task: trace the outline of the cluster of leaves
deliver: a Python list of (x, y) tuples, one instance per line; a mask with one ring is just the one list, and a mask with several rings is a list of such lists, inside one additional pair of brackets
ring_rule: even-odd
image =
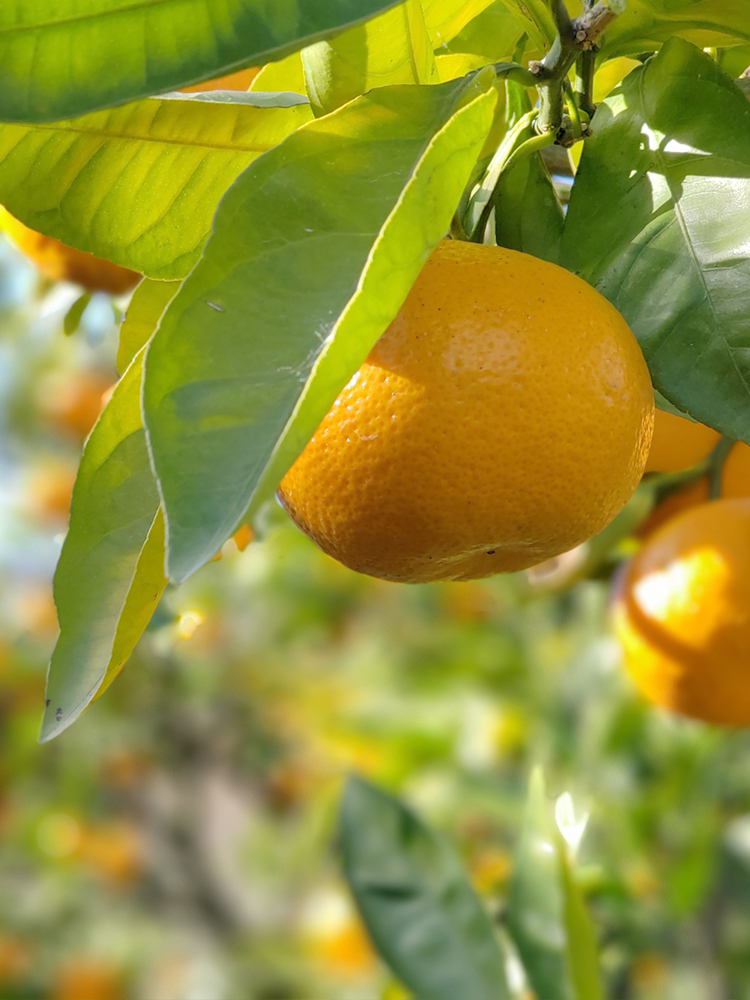
[[(47, 740), (66, 727), (115, 676), (134, 646), (169, 578), (179, 582), (212, 557), (231, 532), (267, 498), (342, 386), (394, 315), (429, 252), (446, 232), (465, 191), (481, 185), (488, 160), (513, 120), (518, 85), (499, 85), (491, 61), (541, 55), (555, 40), (555, 23), (547, 3), (349, 0), (264, 5), (248, 0), (222, 16), (205, 0), (186, 18), (179, 3), (69, 3), (0, 12), (3, 87), (0, 104), (0, 200), (32, 228), (144, 273), (122, 329), (119, 362), (123, 377), (85, 449), (55, 587), (62, 633), (52, 664), (42, 736)], [(694, 3), (633, 2), (608, 30), (600, 58), (658, 50), (598, 109), (564, 217), (538, 155), (509, 172), (495, 198), (493, 234), (507, 245), (545, 256), (585, 276), (620, 308), (643, 346), (656, 386), (675, 406), (734, 437), (750, 438), (745, 320), (748, 309), (746, 218), (750, 199), (750, 103), (717, 62), (696, 46), (746, 46), (750, 39), (742, 4), (705, 0), (697, 20)], [(270, 60), (248, 93), (163, 94), (164, 90)]]

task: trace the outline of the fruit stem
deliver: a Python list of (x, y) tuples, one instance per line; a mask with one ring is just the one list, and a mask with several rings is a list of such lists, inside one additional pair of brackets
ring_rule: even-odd
[(532, 112), (522, 117), (498, 150), (486, 173), (482, 186), (483, 191), (489, 191), (476, 223), (471, 227), (470, 238), (471, 242), (479, 243), (483, 241), (486, 227), (491, 213), (497, 202), (500, 178), (526, 157), (554, 142), (554, 135), (550, 133), (529, 135), (533, 128), (533, 124), (536, 112)]
[(717, 499), (721, 496), (722, 486), (722, 478), (724, 463), (731, 449), (736, 441), (724, 435), (711, 452), (708, 461), (708, 476), (709, 500)]
[(597, 39), (614, 18), (625, 8), (624, 0), (598, 0), (594, 5), (585, 5), (583, 12), (571, 22), (561, 0), (553, 0), (552, 11), (557, 30), (557, 37), (543, 59), (529, 64), (530, 71), (536, 77), (540, 98), (540, 108), (536, 126), (539, 132), (558, 132), (562, 124), (563, 104), (563, 82), (570, 68), (582, 54), (594, 50)]
[(591, 118), (596, 110), (593, 101), (593, 84), (596, 55), (598, 51), (598, 45), (581, 53), (576, 61), (575, 92), (575, 99), (579, 108)]

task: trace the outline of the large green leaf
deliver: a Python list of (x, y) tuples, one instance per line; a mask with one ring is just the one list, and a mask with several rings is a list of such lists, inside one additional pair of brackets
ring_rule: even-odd
[(553, 819), (551, 804), (546, 797), (544, 781), (541, 771), (537, 769), (532, 774), (522, 837), (516, 852), (508, 893), (508, 927), (518, 951), (531, 987), (536, 996), (558, 1000), (600, 1000), (602, 995), (597, 965), (596, 948), (592, 927), (582, 898), (571, 871), (567, 848)]
[(0, 201), (26, 225), (78, 248), (158, 278), (183, 277), (195, 263), (209, 231), (213, 212), (223, 192), (249, 163), (311, 117), (310, 107), (297, 95), (234, 94), (213, 92), (147, 100), (44, 125), (0, 125)]
[(239, 522), (246, 508), (268, 495), (305, 444), (345, 383), (396, 313), (428, 255), (445, 232), (491, 123), (495, 101), (494, 74), (489, 70), (477, 77), (438, 85), (379, 88), (303, 128), (251, 165), (221, 200), (204, 254), (166, 311), (147, 350), (143, 400), (152, 456), (166, 510), (170, 576), (182, 579), (211, 557)]
[(501, 1000), (509, 996), (505, 978), (504, 961), (496, 933), (449, 845), (422, 823), (416, 815), (397, 800), (357, 777), (349, 779), (342, 801), (340, 819), (340, 838), (345, 874), (370, 935), (393, 971), (420, 1000)]
[(628, 0), (626, 8), (608, 28), (604, 38), (604, 50), (607, 55), (637, 53), (655, 49), (676, 35), (689, 40), (700, 46), (718, 46), (750, 41), (750, 19), (747, 0)]
[(655, 386), (679, 409), (733, 437), (750, 440), (750, 247), (750, 105), (737, 87), (709, 57), (689, 43), (675, 37), (647, 65), (635, 69), (596, 111), (593, 139), (586, 141), (566, 220), (561, 262), (593, 283), (624, 315), (642, 346)]
[(136, 355), (149, 339), (168, 303), (175, 295), (179, 287), (179, 281), (162, 281), (146, 278), (139, 283), (132, 296), (120, 329), (118, 348), (116, 363), (118, 372), (123, 373)]
[(306, 90), (316, 114), (325, 114), (372, 88), (401, 83), (425, 83), (438, 82), (431, 41), (426, 28), (419, 0), (405, 0), (401, 4), (360, 26), (350, 29), (331, 40), (319, 42), (304, 49), (302, 53)]
[(151, 473), (140, 416), (139, 396), (143, 355), (138, 355), (121, 379), (86, 443), (72, 497), (70, 525), (55, 574), (54, 591), (61, 631), (49, 668), (45, 710), (40, 738), (43, 742), (63, 731), (116, 676), (142, 633), (164, 588), (164, 531), (157, 490)]
[(37, 122), (69, 117), (214, 77), (240, 68), (278, 59), (303, 46), (370, 17), (392, 5), (394, 0), (272, 0), (231, 0), (225, 4), (211, 0), (57, 0), (0, 3), (0, 121)]

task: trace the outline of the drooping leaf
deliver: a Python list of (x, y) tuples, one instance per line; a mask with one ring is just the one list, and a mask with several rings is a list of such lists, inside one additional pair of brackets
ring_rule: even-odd
[(302, 53), (306, 90), (316, 115), (326, 114), (372, 88), (402, 83), (425, 83), (438, 82), (431, 41), (428, 35), (419, 0), (404, 0), (398, 6), (359, 26), (342, 33), (333, 39), (319, 42), (304, 49)]
[(49, 121), (73, 116), (216, 77), (241, 68), (280, 58), (304, 46), (366, 19), (393, 5), (394, 0), (240, 0), (225, 5), (212, 0), (129, 0), (36, 0), (32, 3), (0, 3), (0, 120), (26, 122)]
[(603, 48), (607, 55), (637, 53), (656, 49), (671, 38), (678, 35), (702, 47), (731, 45), (750, 41), (750, 22), (746, 0), (628, 0), (625, 10), (606, 29)]
[(55, 574), (54, 591), (61, 631), (50, 665), (40, 741), (51, 739), (65, 729), (117, 675), (146, 625), (164, 588), (164, 532), (157, 491), (149, 464), (139, 405), (142, 355), (138, 355), (121, 379), (86, 443), (72, 497), (70, 525)]
[(546, 798), (544, 778), (537, 768), (532, 774), (522, 836), (516, 852), (508, 892), (508, 927), (522, 962), (531, 988), (536, 996), (567, 1000), (599, 1000), (602, 996), (597, 963), (596, 946), (592, 928), (580, 891), (573, 877), (565, 844), (553, 819), (551, 803)]
[(496, 933), (449, 845), (422, 823), (416, 815), (398, 801), (360, 778), (349, 778), (343, 797), (340, 816), (340, 839), (345, 875), (366, 925), (379, 952), (402, 982), (422, 1000), (503, 1000), (508, 996), (503, 957)]
[(248, 506), (267, 496), (303, 447), (345, 383), (394, 316), (430, 252), (444, 234), (492, 120), (495, 75), (490, 71), (472, 79), (437, 85), (381, 88), (306, 126), (257, 161), (237, 180), (220, 204), (203, 256), (165, 313), (147, 351), (143, 400), (152, 456), (166, 507), (170, 576), (181, 580), (211, 557), (236, 526)]
[(563, 238), (561, 262), (593, 283), (622, 312), (641, 344), (656, 388), (681, 410), (733, 437), (750, 440), (750, 343), (747, 320), (750, 307), (750, 103), (711, 58), (687, 42), (674, 37), (649, 63), (631, 72), (595, 113), (593, 138), (586, 143), (572, 193)]
[(168, 303), (175, 295), (179, 286), (179, 281), (161, 281), (145, 278), (138, 285), (128, 305), (126, 314), (120, 329), (119, 340), (116, 364), (118, 372), (122, 374), (130, 364), (132, 360), (149, 339)]
[(311, 117), (310, 107), (297, 96), (210, 92), (151, 99), (71, 119), (40, 125), (0, 124), (0, 202), (26, 225), (78, 248), (157, 278), (182, 278), (196, 261), (209, 230), (214, 209), (224, 191), (249, 163)]

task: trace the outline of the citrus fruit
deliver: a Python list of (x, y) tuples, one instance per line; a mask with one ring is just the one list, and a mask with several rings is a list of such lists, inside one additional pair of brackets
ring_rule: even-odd
[(217, 89), (242, 91), (247, 90), (261, 67), (250, 67), (213, 79), (181, 88), (182, 92), (203, 92)]
[(564, 269), (516, 251), (445, 239), (431, 255), (393, 322), (341, 393), (280, 486), (279, 497), (296, 524), (326, 552), (350, 568), (381, 578), (404, 582), (475, 578), (525, 568), (570, 549), (604, 527), (625, 504), (641, 476), (652, 433), (653, 399), (649, 377), (640, 349), (620, 314), (592, 288)]
[[(638, 538), (645, 538), (651, 535), (654, 530), (680, 512), (709, 499), (709, 484), (707, 474), (702, 476), (668, 494), (651, 512), (644, 520), (635, 533)], [(741, 441), (732, 446), (724, 462), (721, 478), (720, 497), (725, 498), (750, 497), (750, 447)]]
[(138, 273), (88, 253), (69, 247), (58, 240), (30, 229), (9, 213), (4, 207), (0, 206), (0, 228), (5, 231), (15, 246), (27, 257), (48, 277), (54, 280), (64, 280), (76, 283), (91, 291), (99, 290), (114, 294), (121, 294), (131, 289), (142, 276)]
[(720, 434), (705, 425), (665, 411), (657, 409), (655, 413), (653, 438), (645, 469), (646, 472), (675, 472), (690, 468), (707, 457), (720, 438)]
[(750, 644), (750, 498), (734, 498), (702, 503), (683, 512), (656, 531), (632, 560), (620, 582), (613, 607), (615, 631), (622, 646), (625, 665), (645, 697), (656, 704), (691, 717), (721, 724), (750, 725), (750, 685), (748, 679)]

